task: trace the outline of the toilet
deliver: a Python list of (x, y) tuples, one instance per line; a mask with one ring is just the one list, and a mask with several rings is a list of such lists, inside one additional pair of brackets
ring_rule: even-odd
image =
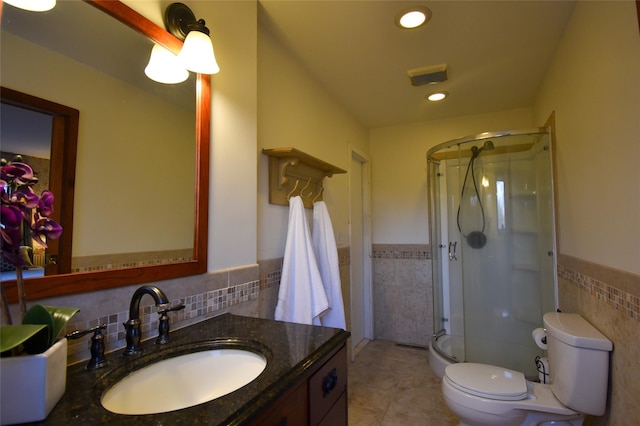
[(461, 426), (578, 426), (583, 424), (585, 415), (602, 416), (606, 410), (609, 367), (609, 353), (613, 347), (612, 342), (578, 314), (552, 312), (544, 315), (543, 320), (547, 339), (550, 385), (527, 381), (523, 373), (505, 368), (485, 364), (471, 363), (457, 363), (446, 367), (442, 382), (442, 389), (446, 404), (459, 418)]

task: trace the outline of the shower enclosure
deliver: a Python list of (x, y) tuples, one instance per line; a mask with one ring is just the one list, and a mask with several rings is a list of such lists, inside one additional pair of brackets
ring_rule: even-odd
[(530, 336), (534, 329), (542, 326), (542, 314), (555, 310), (557, 305), (553, 195), (550, 133), (544, 128), (481, 134), (453, 140), (434, 147), (427, 154), (429, 179), (430, 231), (433, 254), (434, 322), (435, 333), (431, 342), (432, 352), (446, 362), (476, 362), (497, 365), (521, 371), (530, 379), (538, 376), (534, 357), (544, 355)]

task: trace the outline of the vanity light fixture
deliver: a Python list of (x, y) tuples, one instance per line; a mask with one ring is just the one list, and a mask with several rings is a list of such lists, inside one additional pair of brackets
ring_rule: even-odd
[(56, 0), (4, 0), (4, 2), (18, 8), (23, 9), (29, 11), (40, 12), (44, 12), (50, 10), (54, 8), (56, 4)]
[(178, 55), (178, 58), (185, 68), (190, 71), (203, 74), (217, 74), (220, 70), (215, 58), (212, 42), (209, 36), (210, 32), (203, 19), (196, 20), (195, 16), (188, 6), (182, 3), (171, 3), (165, 11), (164, 22), (166, 28), (171, 34), (184, 41), (183, 47)]
[(176, 84), (185, 81), (189, 76), (188, 70), (182, 65), (177, 56), (167, 49), (155, 43), (150, 56), (149, 62), (144, 71), (150, 79), (160, 83), (169, 84)]
[(412, 29), (417, 28), (426, 24), (431, 18), (431, 12), (428, 8), (421, 6), (416, 6), (404, 11), (397, 15), (395, 21), (398, 26), (405, 29)]
[(426, 95), (426, 99), (431, 102), (436, 102), (444, 100), (448, 95), (448, 92), (447, 92), (441, 91), (443, 92), (436, 92)]

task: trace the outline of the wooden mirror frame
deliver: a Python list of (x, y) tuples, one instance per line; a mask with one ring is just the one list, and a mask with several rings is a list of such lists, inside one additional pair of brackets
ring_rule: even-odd
[[(208, 218), (209, 183), (210, 129), (210, 98), (211, 76), (198, 73), (196, 83), (196, 114), (195, 219), (193, 260), (179, 263), (91, 272), (54, 275), (36, 278), (25, 279), (25, 292), (28, 300), (47, 298), (100, 290), (201, 274), (207, 272)], [(88, 4), (95, 7), (143, 35), (177, 54), (184, 43), (145, 17), (119, 1), (109, 0), (83, 0)], [(12, 303), (17, 302), (17, 292), (14, 280), (2, 282), (8, 301)], [(62, 190), (73, 189), (74, 181), (66, 181)]]

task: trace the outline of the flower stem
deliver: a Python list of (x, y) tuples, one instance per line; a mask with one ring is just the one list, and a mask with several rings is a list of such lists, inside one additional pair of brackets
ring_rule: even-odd
[(4, 287), (2, 283), (0, 281), (0, 294), (2, 305), (2, 315), (3, 321), (5, 325), (12, 325), (12, 321), (11, 314), (9, 310), (9, 306), (4, 292)]
[(18, 297), (18, 301), (20, 309), (20, 317), (23, 318), (26, 313), (26, 294), (24, 286), (24, 281), (21, 267), (17, 266), (16, 269), (16, 281)]

